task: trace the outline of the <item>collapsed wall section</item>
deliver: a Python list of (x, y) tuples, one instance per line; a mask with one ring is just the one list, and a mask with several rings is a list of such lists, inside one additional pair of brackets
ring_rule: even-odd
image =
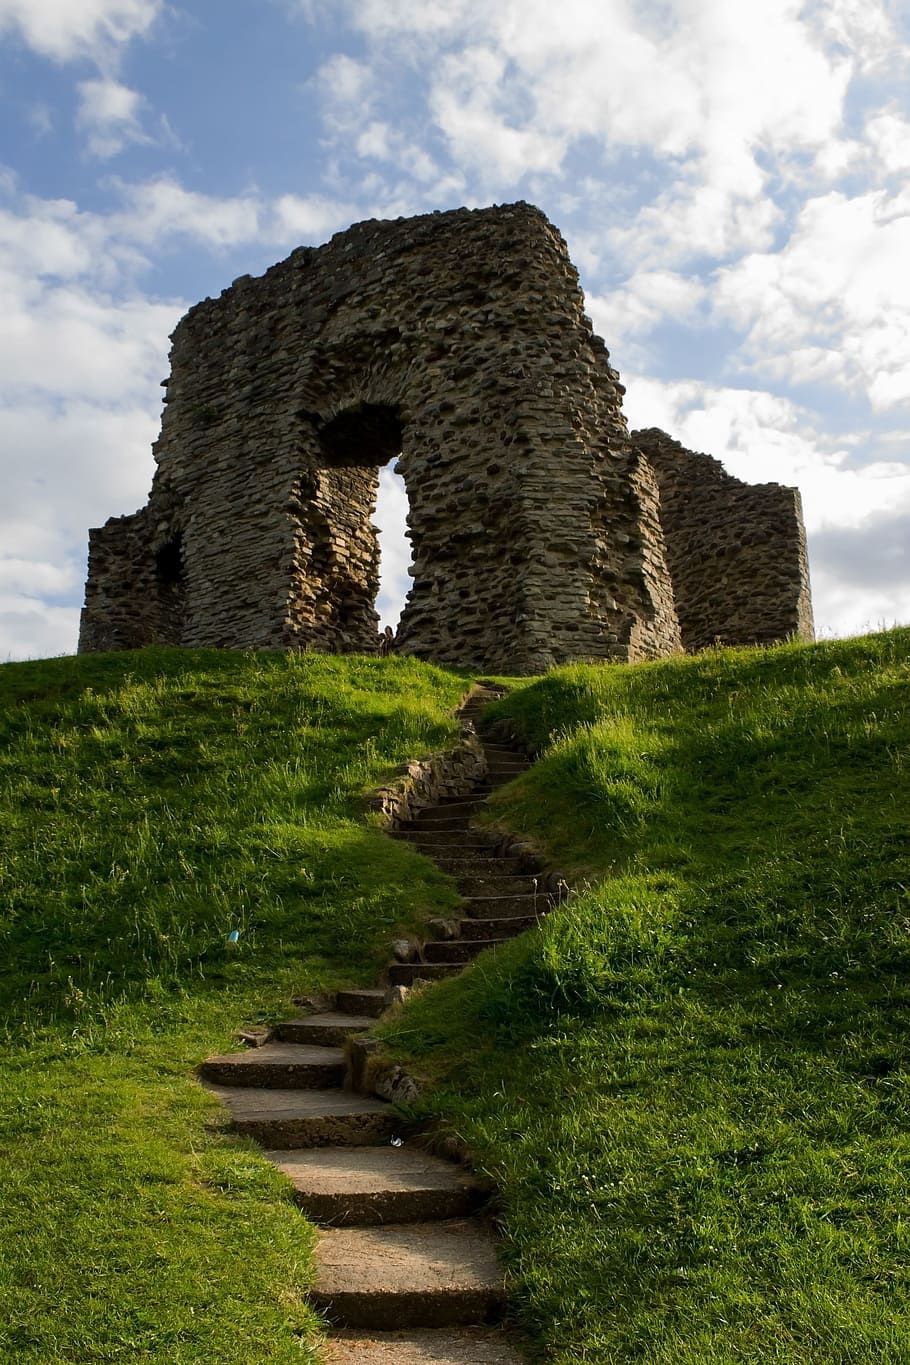
[(653, 468), (660, 491), (661, 519), (683, 647), (690, 652), (716, 644), (733, 645), (769, 644), (793, 637), (809, 641), (814, 637), (806, 546), (799, 491), (775, 484), (748, 485), (726, 473), (718, 461), (705, 454), (691, 452), (658, 428), (632, 432), (632, 440)]

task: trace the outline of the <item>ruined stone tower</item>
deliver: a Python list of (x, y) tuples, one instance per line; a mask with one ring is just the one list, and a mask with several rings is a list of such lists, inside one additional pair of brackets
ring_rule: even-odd
[(375, 651), (377, 639), (378, 542), (372, 524), (379, 468), (397, 455), (408, 493), (414, 576), (395, 646), (400, 652), (475, 669), (525, 674), (571, 659), (637, 660), (713, 642), (767, 642), (793, 634), (812, 638), (807, 567), (797, 492), (774, 485), (745, 486), (655, 430), (630, 436), (621, 409), (622, 385), (583, 309), (584, 300), (562, 238), (537, 209), (523, 204), (356, 225), (319, 249), (301, 248), (260, 278), (245, 277), (191, 310), (175, 329), (155, 477), (148, 507), (92, 531), (80, 651), (137, 647), (149, 643)]

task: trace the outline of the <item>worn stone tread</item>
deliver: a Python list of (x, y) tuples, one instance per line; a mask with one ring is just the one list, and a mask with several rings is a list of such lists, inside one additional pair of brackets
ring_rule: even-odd
[(480, 938), (458, 940), (454, 939), (425, 943), (423, 950), (423, 956), (426, 964), (447, 963), (466, 963), (487, 949), (498, 947), (504, 941), (500, 938), (481, 939)]
[(230, 1110), (235, 1130), (255, 1139), (267, 1147), (284, 1149), (334, 1145), (347, 1146), (367, 1145), (391, 1135), (398, 1125), (387, 1102), (338, 1089), (327, 1090), (281, 1089), (227, 1086), (204, 1081), (205, 1087), (218, 1096)]
[(390, 1146), (306, 1149), (293, 1151), (265, 1150), (265, 1155), (289, 1177), (295, 1189), (297, 1202), (314, 1221), (339, 1226), (362, 1226), (409, 1221), (421, 1222), (433, 1219), (455, 1219), (471, 1213), (483, 1198), (483, 1186), (466, 1171), (407, 1143), (401, 1147)]
[(311, 1045), (285, 1041), (270, 1041), (254, 1049), (209, 1057), (200, 1065), (200, 1075), (210, 1081), (227, 1085), (287, 1087), (315, 1087), (341, 1084), (344, 1077), (345, 1062), (343, 1049), (338, 1046)]
[(345, 1039), (352, 1034), (368, 1030), (375, 1022), (375, 1016), (350, 1014), (338, 1011), (327, 1011), (281, 1022), (274, 1029), (279, 1038), (289, 1042), (318, 1044), (328, 1046), (342, 1046)]
[(494, 941), (514, 936), (536, 926), (545, 911), (537, 915), (523, 914), (486, 919), (463, 919), (458, 922), (461, 936), (466, 941)]
[(502, 1331), (479, 1328), (455, 1329), (381, 1333), (354, 1331), (340, 1332), (328, 1343), (323, 1357), (326, 1365), (522, 1365), (521, 1359), (504, 1339)]
[(518, 895), (482, 896), (478, 895), (466, 896), (464, 904), (460, 907), (460, 911), (475, 919), (509, 918), (513, 916), (525, 916), (545, 913), (555, 906), (555, 898), (548, 893), (536, 895)]
[(456, 883), (466, 896), (473, 898), (480, 896), (514, 896), (534, 894), (534, 881), (532, 877), (519, 875), (498, 877), (494, 875), (483, 876), (479, 874), (467, 873), (455, 876)]
[(433, 858), (441, 870), (453, 876), (488, 876), (491, 872), (498, 876), (526, 875), (526, 864), (521, 857), (504, 857), (485, 855), (475, 856), (471, 854), (465, 857), (446, 853)]
[(494, 1241), (482, 1225), (474, 1220), (409, 1224), (387, 1227), (326, 1230), (316, 1246), (317, 1283), (310, 1297), (335, 1325), (373, 1328), (442, 1327), (492, 1322), (500, 1315), (504, 1300), (502, 1275), (496, 1259)]

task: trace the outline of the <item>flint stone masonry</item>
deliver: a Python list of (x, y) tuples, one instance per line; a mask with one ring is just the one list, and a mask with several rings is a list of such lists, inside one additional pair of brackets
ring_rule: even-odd
[(131, 648), (151, 643), (376, 652), (379, 550), (373, 517), (379, 469), (397, 455), (408, 493), (413, 579), (394, 650), (471, 669), (529, 674), (572, 659), (638, 660), (712, 643), (811, 637), (807, 568), (798, 500), (792, 490), (739, 484), (708, 457), (688, 453), (660, 432), (629, 434), (621, 406), (623, 387), (586, 315), (578, 277), (559, 234), (538, 209), (521, 203), (354, 225), (321, 248), (301, 248), (259, 278), (245, 277), (191, 309), (175, 330), (153, 489), (147, 507), (92, 531), (79, 651)]

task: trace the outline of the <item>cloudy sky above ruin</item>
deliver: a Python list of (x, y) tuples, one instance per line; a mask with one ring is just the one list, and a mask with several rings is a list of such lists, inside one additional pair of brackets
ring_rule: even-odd
[[(0, 277), (4, 299), (0, 317), (0, 660), (73, 652), (81, 603), (88, 527), (143, 505), (149, 491), (170, 331), (188, 305), (357, 220), (526, 199), (539, 205), (565, 234), (596, 324), (626, 385), (630, 426), (661, 426), (693, 449), (711, 452), (738, 478), (798, 485), (803, 495), (819, 636), (843, 635), (910, 619), (910, 15), (902, 0), (560, 0), (76, 0), (0, 0)], [(387, 536), (385, 609), (403, 592), (407, 550), (394, 531)], [(387, 474), (381, 516), (400, 525), (401, 497)]]

